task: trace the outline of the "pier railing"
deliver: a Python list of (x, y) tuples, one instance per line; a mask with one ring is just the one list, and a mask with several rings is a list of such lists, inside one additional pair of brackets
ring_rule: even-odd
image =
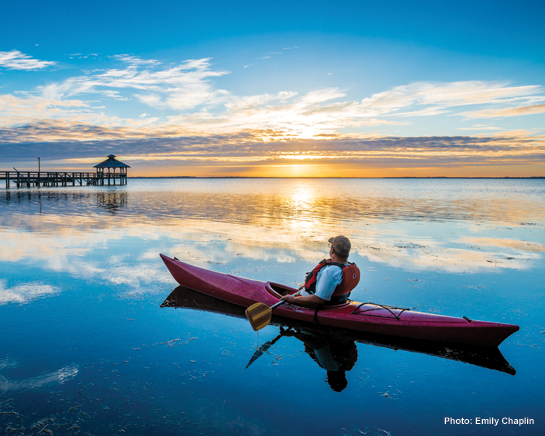
[(18, 171), (0, 171), (0, 181), (5, 180), (5, 187), (8, 188), (15, 186), (18, 188), (24, 187), (55, 186), (76, 186), (91, 185), (95, 186), (114, 185), (118, 184), (123, 185), (127, 184), (127, 174), (114, 173), (76, 172), (40, 172)]

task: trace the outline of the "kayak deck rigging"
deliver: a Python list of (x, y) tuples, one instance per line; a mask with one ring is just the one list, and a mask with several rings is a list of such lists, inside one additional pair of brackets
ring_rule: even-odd
[[(392, 318), (381, 315), (367, 314), (366, 312), (374, 311), (376, 310), (385, 309), (392, 314), (393, 317), (399, 320), (402, 313), (406, 311), (410, 311), (410, 309), (408, 308), (395, 307), (369, 302), (364, 303), (360, 303), (357, 308), (353, 310), (350, 314), (356, 314), (358, 315), (363, 314), (367, 316), (372, 316), (386, 318)], [(379, 307), (376, 307), (360, 311), (357, 310), (365, 305), (373, 305)], [(401, 311), (397, 315), (390, 309), (396, 309)]]

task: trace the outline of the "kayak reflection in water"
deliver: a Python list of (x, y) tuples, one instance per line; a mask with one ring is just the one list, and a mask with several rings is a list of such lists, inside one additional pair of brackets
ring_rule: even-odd
[(305, 291), (302, 295), (298, 297), (288, 294), (281, 298), (287, 302), (303, 306), (328, 305), (335, 305), (344, 303), (347, 301), (351, 291), (356, 287), (360, 279), (360, 272), (357, 266), (353, 263), (348, 262), (349, 253), (351, 248), (351, 243), (347, 237), (340, 235), (329, 239), (330, 249), (329, 254), (330, 258), (322, 260), (307, 276), (304, 284)]
[(280, 332), (282, 336), (293, 336), (300, 340), (304, 343), (305, 351), (320, 367), (327, 371), (326, 381), (334, 391), (339, 392), (343, 391), (347, 386), (346, 371), (350, 371), (354, 366), (357, 360), (357, 348), (353, 339), (346, 339), (338, 335), (331, 335), (319, 334), (318, 332), (297, 328), (285, 328), (280, 326)]

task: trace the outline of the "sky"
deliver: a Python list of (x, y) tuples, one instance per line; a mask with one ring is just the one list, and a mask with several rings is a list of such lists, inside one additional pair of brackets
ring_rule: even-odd
[(131, 166), (128, 176), (376, 177), (545, 177), (545, 32), (542, 20), (545, 13), (544, 1), (461, 1), (454, 3), (423, 1), (277, 1), (273, 2), (233, 1), (98, 2), (91, 3), (26, 1), (3, 3), (0, 26), (0, 170), (37, 171), (39, 156), (42, 170), (88, 171), (111, 154)]

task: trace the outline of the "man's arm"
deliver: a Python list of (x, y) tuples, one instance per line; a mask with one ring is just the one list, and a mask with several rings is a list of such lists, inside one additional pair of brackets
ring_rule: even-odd
[(298, 297), (294, 297), (294, 296), (290, 294), (282, 297), (282, 299), (290, 303), (302, 306), (312, 306), (326, 303), (327, 301), (315, 295), (307, 295)]
[(302, 296), (300, 297), (295, 297), (292, 295), (287, 295), (281, 298), (290, 303), (291, 303), (303, 306), (313, 306), (327, 303), (330, 299), (337, 286), (341, 283), (342, 277), (342, 268), (335, 266), (325, 266), (317, 275), (316, 294)]

